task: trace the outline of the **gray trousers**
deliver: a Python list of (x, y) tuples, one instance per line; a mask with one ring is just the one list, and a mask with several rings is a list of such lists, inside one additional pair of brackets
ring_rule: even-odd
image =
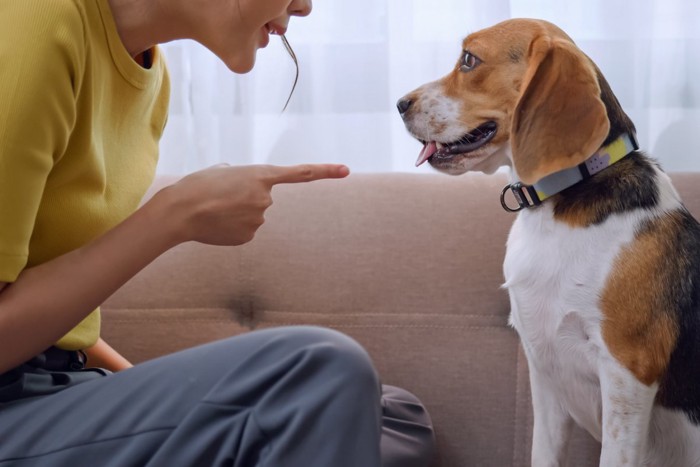
[(0, 404), (0, 466), (75, 467), (188, 466), (283, 467), (429, 467), (435, 444), (430, 419), (422, 405), (411, 393), (381, 384), (367, 354), (356, 342), (341, 333), (317, 327), (285, 327), (252, 332), (151, 360), (124, 371), (105, 376), (94, 373), (73, 373), (89, 380), (72, 385), (70, 372), (26, 376), (23, 386), (41, 388), (44, 384), (69, 386), (57, 392)]

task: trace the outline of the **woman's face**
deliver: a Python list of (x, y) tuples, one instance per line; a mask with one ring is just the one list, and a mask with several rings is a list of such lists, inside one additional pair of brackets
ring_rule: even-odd
[(312, 10), (312, 0), (231, 0), (232, 6), (227, 16), (231, 19), (224, 24), (211, 44), (204, 44), (217, 54), (232, 71), (239, 73), (246, 73), (254, 67), (257, 49), (266, 47), (270, 39), (270, 35), (281, 35), (285, 33), (291, 16), (307, 16)]

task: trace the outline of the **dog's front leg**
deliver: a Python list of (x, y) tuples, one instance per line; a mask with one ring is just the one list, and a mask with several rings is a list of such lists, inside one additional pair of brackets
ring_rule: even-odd
[(629, 370), (612, 358), (607, 358), (601, 363), (600, 374), (602, 405), (602, 446), (600, 467), (638, 467), (644, 465), (651, 413), (658, 388), (657, 383), (649, 386), (637, 380)]
[(572, 418), (562, 405), (557, 395), (546, 382), (545, 377), (530, 364), (530, 380), (534, 420), (532, 454), (531, 461), (532, 467), (560, 467), (564, 465), (566, 450), (573, 424)]

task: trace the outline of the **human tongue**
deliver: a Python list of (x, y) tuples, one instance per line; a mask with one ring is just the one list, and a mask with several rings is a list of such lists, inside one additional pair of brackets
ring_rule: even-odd
[(437, 147), (435, 142), (431, 141), (426, 144), (421, 151), (419, 156), (415, 164), (417, 167), (421, 165), (433, 155), (437, 152)]

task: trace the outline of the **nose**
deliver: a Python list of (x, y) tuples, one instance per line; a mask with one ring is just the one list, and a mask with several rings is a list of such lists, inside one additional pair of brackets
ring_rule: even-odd
[(295, 0), (291, 3), (288, 11), (291, 16), (298, 16), (303, 17), (307, 16), (311, 13), (312, 9), (312, 0)]
[(413, 102), (413, 101), (407, 98), (403, 98), (398, 101), (397, 106), (399, 113), (403, 115), (405, 113), (406, 113), (411, 106)]

